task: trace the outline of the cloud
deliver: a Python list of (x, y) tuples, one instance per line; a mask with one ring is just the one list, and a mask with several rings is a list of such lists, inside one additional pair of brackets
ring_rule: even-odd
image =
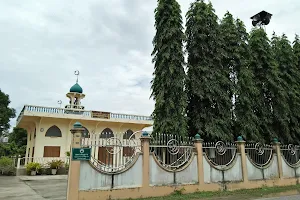
[[(66, 105), (68, 101), (65, 96), (69, 89), (75, 82), (76, 78), (73, 73), (77, 68), (80, 72), (79, 82), (87, 97), (82, 101), (86, 109), (146, 115), (150, 115), (153, 110), (154, 102), (150, 98), (150, 82), (152, 78), (153, 66), (151, 62), (152, 40), (155, 33), (154, 22), (154, 11), (157, 1), (153, 0), (114, 0), (106, 1), (95, 0), (75, 1), (67, 0), (63, 2), (59, 0), (46, 1), (26, 0), (0, 1), (1, 12), (0, 17), (1, 28), (0, 35), (0, 84), (1, 90), (10, 95), (11, 106), (17, 109), (18, 115), (24, 104), (29, 104), (45, 106), (59, 106), (56, 101), (61, 100)], [(270, 35), (274, 30), (279, 34), (286, 33), (291, 40), (296, 32), (300, 33), (300, 26), (295, 21), (299, 15), (295, 10), (299, 10), (300, 2), (293, 0), (279, 1), (269, 0), (263, 1), (229, 0), (225, 1), (212, 0), (216, 12), (221, 19), (227, 10), (244, 21), (248, 30), (252, 30), (250, 17), (263, 9), (274, 14), (270, 25), (265, 28)], [(184, 17), (192, 0), (179, 0)], [(15, 118), (10, 124), (15, 125)]]

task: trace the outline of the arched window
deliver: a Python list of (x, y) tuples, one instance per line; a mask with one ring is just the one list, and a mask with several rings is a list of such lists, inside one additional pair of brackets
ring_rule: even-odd
[[(109, 147), (101, 146), (103, 147), (98, 147), (98, 160), (101, 162), (106, 164), (107, 165), (113, 165), (113, 154), (109, 152), (113, 152), (113, 147)], [(114, 137), (113, 131), (109, 128), (105, 128), (101, 133), (99, 137), (100, 139), (100, 143), (101, 143), (105, 144), (105, 141), (106, 139)]]
[(129, 139), (131, 136), (131, 139), (135, 139), (135, 135), (133, 135), (133, 131), (130, 129), (126, 131), (123, 136), (123, 139)]
[(62, 135), (61, 131), (58, 127), (54, 125), (55, 126), (50, 127), (47, 131), (45, 135), (47, 137), (62, 137)]
[(101, 132), (100, 137), (101, 138), (109, 138), (114, 137), (113, 131), (109, 128), (106, 128)]
[(85, 127), (83, 127), (85, 130), (82, 135), (83, 138), (90, 138), (90, 134), (87, 128)]
[[(135, 135), (133, 135), (133, 131), (130, 129), (126, 131), (123, 136), (123, 140), (124, 140), (126, 141), (122, 141), (127, 145), (131, 144), (129, 143), (131, 142), (127, 139), (135, 139)], [(127, 146), (128, 147), (123, 147), (123, 156), (125, 157), (129, 157), (133, 156), (134, 152), (134, 148)]]

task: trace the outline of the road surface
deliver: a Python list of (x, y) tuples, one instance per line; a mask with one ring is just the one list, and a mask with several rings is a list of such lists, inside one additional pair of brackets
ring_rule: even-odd
[(20, 177), (12, 176), (0, 176), (0, 200), (58, 200), (66, 200), (67, 179), (66, 176), (58, 176), (54, 176), (36, 177), (36, 180), (29, 180), (25, 177), (21, 181)]
[[(38, 176), (34, 177), (30, 176), (19, 177), (11, 176), (0, 176), (0, 200), (66, 200), (67, 180), (67, 176), (63, 175), (58, 175), (54, 176)], [(296, 195), (294, 196), (278, 197), (255, 199), (258, 200), (300, 200), (300, 195)], [(210, 198), (212, 200), (215, 198)]]
[(292, 196), (280, 197), (273, 198), (275, 197), (272, 198), (268, 198), (258, 199), (256, 200), (300, 200), (300, 195), (296, 195)]

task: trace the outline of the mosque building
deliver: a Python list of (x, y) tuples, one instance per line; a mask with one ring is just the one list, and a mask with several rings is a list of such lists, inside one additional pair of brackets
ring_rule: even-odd
[(85, 95), (82, 88), (78, 83), (78, 78), (76, 84), (72, 86), (66, 95), (70, 103), (63, 108), (53, 107), (48, 107), (33, 105), (24, 105), (22, 110), (17, 119), (16, 126), (26, 129), (28, 134), (27, 139), (26, 157), (32, 159), (49, 157), (47, 158), (66, 157), (66, 152), (70, 152), (71, 138), (71, 130), (75, 122), (79, 122), (83, 125), (85, 130), (84, 137), (89, 137), (95, 133), (102, 133), (110, 137), (127, 138), (135, 132), (154, 125), (151, 116), (145, 116), (126, 114), (98, 111), (85, 110), (85, 108), (81, 102)]

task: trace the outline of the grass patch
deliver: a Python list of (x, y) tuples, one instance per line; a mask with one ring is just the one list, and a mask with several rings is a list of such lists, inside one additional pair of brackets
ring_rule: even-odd
[(264, 187), (256, 189), (244, 189), (232, 191), (227, 191), (205, 192), (198, 192), (190, 194), (182, 194), (183, 191), (177, 191), (172, 194), (168, 196), (161, 197), (145, 198), (140, 198), (136, 200), (187, 200), (208, 199), (226, 199), (235, 200), (244, 199), (242, 200), (264, 197), (268, 195), (277, 194), (291, 191), (300, 190), (300, 184), (295, 185), (279, 187)]

